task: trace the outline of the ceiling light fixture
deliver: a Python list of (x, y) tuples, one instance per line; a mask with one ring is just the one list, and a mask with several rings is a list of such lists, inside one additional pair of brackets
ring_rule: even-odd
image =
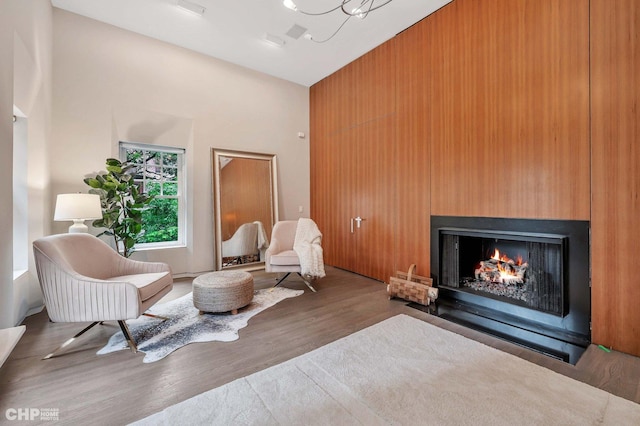
[(274, 35), (267, 33), (263, 36), (263, 41), (273, 46), (278, 47), (280, 48), (284, 46), (285, 42), (284, 40)]
[(206, 9), (204, 6), (191, 2), (187, 0), (178, 0), (176, 6), (177, 4), (177, 7), (183, 10), (202, 17)]
[[(323, 40), (316, 40), (309, 34), (305, 34), (305, 39), (313, 41), (317, 43), (323, 43), (328, 41), (334, 37), (347, 22), (351, 18), (355, 16), (360, 19), (365, 19), (370, 12), (374, 11), (391, 2), (392, 0), (363, 0), (340, 0), (340, 4), (329, 10), (322, 12), (308, 12), (299, 9), (293, 0), (283, 0), (283, 5), (289, 9), (306, 15), (317, 16), (329, 14), (335, 11), (340, 10), (347, 16), (340, 26), (336, 30), (336, 31), (327, 38)], [(350, 6), (358, 5), (355, 7), (350, 7)]]

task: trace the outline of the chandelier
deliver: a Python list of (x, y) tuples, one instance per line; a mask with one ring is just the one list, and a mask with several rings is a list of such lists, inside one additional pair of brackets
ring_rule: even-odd
[(309, 34), (305, 35), (306, 39), (319, 43), (323, 43), (328, 41), (333, 38), (352, 17), (356, 17), (360, 19), (365, 19), (370, 12), (374, 11), (391, 2), (393, 0), (340, 0), (339, 4), (331, 9), (321, 12), (315, 12), (303, 11), (297, 7), (293, 0), (283, 0), (283, 5), (289, 9), (305, 15), (315, 16), (326, 15), (338, 10), (347, 15), (345, 19), (339, 27), (328, 38), (321, 40), (316, 40)]

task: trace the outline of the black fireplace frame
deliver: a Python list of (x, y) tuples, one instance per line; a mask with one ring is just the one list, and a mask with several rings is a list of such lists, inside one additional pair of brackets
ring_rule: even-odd
[[(434, 284), (440, 287), (434, 313), (441, 317), (529, 348), (574, 365), (591, 342), (590, 236), (590, 226), (588, 221), (445, 216), (431, 216), (431, 271)], [(566, 305), (562, 316), (551, 314), (459, 290), (448, 286), (439, 286), (441, 266), (440, 251), (443, 234), (457, 231), (469, 235), (498, 235), (501, 231), (510, 238), (519, 234), (529, 237), (554, 238), (563, 239), (565, 255), (564, 263), (565, 297)]]

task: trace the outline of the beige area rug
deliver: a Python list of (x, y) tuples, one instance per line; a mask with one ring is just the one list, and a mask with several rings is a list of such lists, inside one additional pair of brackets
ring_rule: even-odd
[(640, 425), (640, 405), (636, 404), (511, 355), (405, 315), (399, 315), (291, 360), (232, 382), (194, 397), (136, 423), (140, 425), (381, 425), (385, 424), (420, 425)]

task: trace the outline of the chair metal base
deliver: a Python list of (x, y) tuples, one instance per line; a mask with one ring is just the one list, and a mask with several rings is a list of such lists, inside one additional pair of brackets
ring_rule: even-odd
[[(94, 322), (66, 341), (52, 352), (45, 356), (42, 360), (50, 359), (60, 351), (72, 343), (76, 339), (89, 330), (97, 324), (103, 324), (104, 321), (97, 321)], [(132, 352), (137, 353), (137, 346), (131, 334), (125, 321), (123, 320), (119, 320), (117, 321), (124, 336)], [(163, 321), (170, 319), (168, 318), (152, 314), (144, 313), (142, 315), (164, 320)]]
[(151, 318), (162, 319), (164, 321), (168, 320), (170, 318), (162, 316), (148, 313), (144, 313), (141, 315), (151, 317)]
[[(314, 292), (316, 292), (315, 288), (311, 285), (311, 284), (302, 274), (298, 272), (297, 274), (298, 274), (306, 285)], [(276, 287), (286, 279), (291, 273), (292, 272), (288, 272), (273, 286)]]
[(137, 353), (137, 346), (128, 328), (125, 321), (119, 319), (118, 323), (122, 331), (125, 338), (128, 343), (131, 350), (135, 353)]
[(70, 344), (77, 338), (93, 327), (99, 323), (100, 322), (94, 322), (88, 326), (78, 333), (71, 338), (66, 341), (60, 346), (52, 352), (47, 355), (43, 358), (42, 359), (44, 360), (49, 359), (55, 355), (53, 354), (55, 354)]

